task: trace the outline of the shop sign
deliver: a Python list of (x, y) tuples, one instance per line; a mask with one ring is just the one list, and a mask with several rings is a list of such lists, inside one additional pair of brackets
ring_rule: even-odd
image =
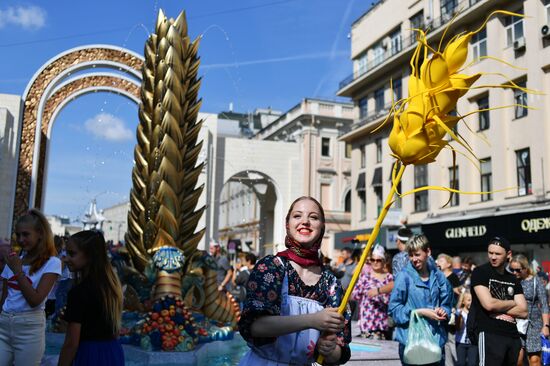
[(485, 235), (487, 231), (486, 225), (476, 225), (474, 226), (467, 226), (452, 228), (445, 230), (445, 237), (448, 239), (466, 238), (471, 237), (480, 237)]
[(537, 232), (541, 230), (550, 230), (550, 217), (538, 217), (540, 218), (525, 219), (521, 221), (521, 228), (523, 231), (530, 232)]
[(463, 220), (458, 220), (422, 225), (422, 230), (427, 237), (434, 248), (455, 248), (460, 250), (475, 249), (480, 250), (485, 247), (490, 239), (494, 236), (504, 236), (513, 244), (550, 244), (550, 210), (534, 210), (532, 211), (518, 212), (506, 215), (489, 216)]

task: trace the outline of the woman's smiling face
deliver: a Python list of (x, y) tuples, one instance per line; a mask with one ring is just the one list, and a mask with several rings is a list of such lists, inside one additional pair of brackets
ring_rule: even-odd
[(324, 224), (322, 220), (322, 215), (317, 205), (309, 199), (304, 199), (295, 203), (290, 214), (289, 219), (287, 224), (288, 228), (288, 235), (293, 239), (304, 247), (309, 247), (315, 243), (321, 234)]

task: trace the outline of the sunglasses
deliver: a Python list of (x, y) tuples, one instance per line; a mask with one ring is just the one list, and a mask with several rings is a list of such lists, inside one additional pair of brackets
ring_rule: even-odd
[(510, 272), (515, 273), (519, 273), (524, 269), (522, 268), (510, 268)]
[(384, 261), (381, 259), (370, 259), (370, 262), (378, 263), (382, 263)]

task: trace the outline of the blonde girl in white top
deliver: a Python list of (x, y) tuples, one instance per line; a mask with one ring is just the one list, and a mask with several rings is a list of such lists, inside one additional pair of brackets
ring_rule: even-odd
[(2, 308), (0, 315), (0, 366), (27, 366), (39, 365), (45, 348), (45, 317), (44, 310), (46, 299), (61, 272), (61, 262), (57, 257), (50, 225), (42, 213), (35, 209), (31, 209), (17, 221), (16, 228), (17, 245), (22, 249), (20, 253), (12, 252), (4, 255), (5, 266), (0, 276), (2, 283), (2, 297), (0, 301)]

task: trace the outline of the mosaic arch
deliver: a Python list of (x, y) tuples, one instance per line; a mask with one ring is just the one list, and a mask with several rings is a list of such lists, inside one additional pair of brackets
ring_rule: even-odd
[[(22, 120), (21, 139), (17, 171), (16, 191), (14, 207), (14, 218), (20, 217), (29, 207), (43, 208), (48, 147), (52, 126), (58, 113), (71, 101), (85, 94), (101, 91), (117, 93), (139, 103), (142, 74), (143, 57), (132, 51), (119, 47), (107, 45), (91, 45), (71, 49), (57, 55), (44, 64), (36, 73), (28, 84), (23, 96), (24, 103)], [(97, 69), (111, 69), (117, 72), (97, 72)]]

